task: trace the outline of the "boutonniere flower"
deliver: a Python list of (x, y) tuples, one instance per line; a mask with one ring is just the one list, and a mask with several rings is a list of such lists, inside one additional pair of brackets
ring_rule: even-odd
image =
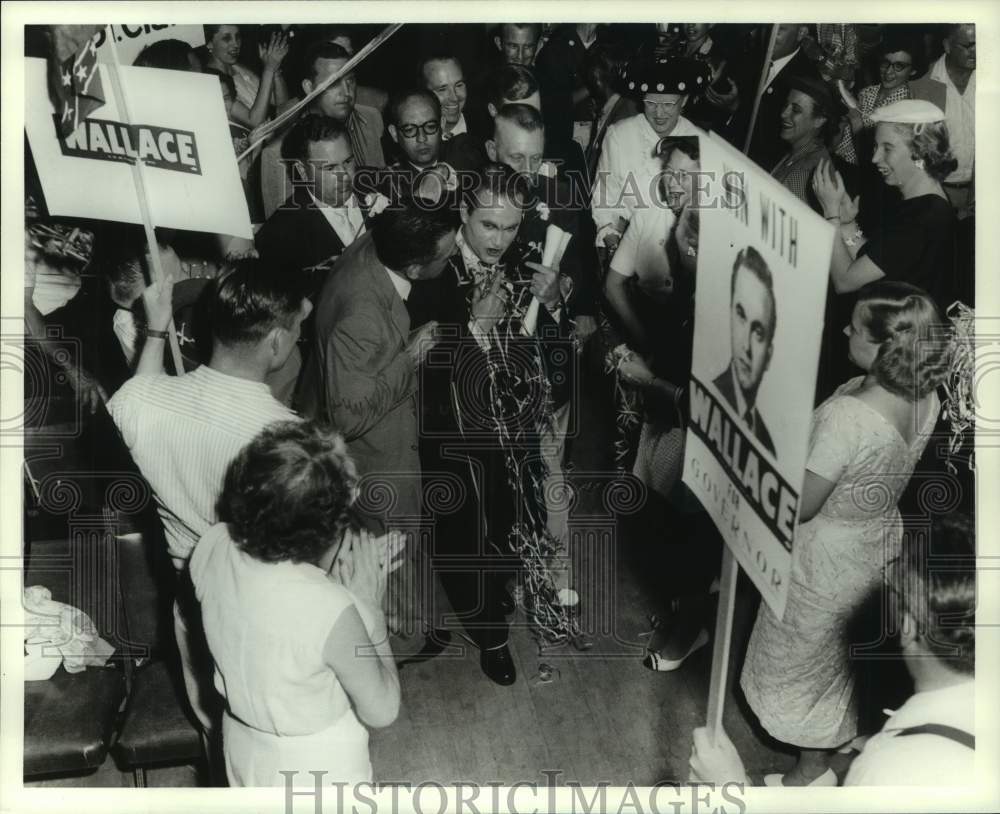
[(387, 208), (390, 202), (387, 197), (378, 192), (366, 194), (364, 201), (371, 217), (377, 215)]
[(550, 217), (550, 210), (548, 206), (545, 202), (539, 202), (536, 207), (536, 211), (538, 214), (541, 220), (547, 222)]

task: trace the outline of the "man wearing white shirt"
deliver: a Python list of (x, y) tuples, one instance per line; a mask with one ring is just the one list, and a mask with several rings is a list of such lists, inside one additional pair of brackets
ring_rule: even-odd
[(708, 76), (706, 66), (694, 60), (680, 58), (631, 65), (626, 81), (626, 91), (642, 99), (642, 112), (608, 127), (598, 165), (591, 198), (592, 214), (597, 230), (597, 245), (613, 251), (617, 246), (635, 209), (655, 206), (659, 178), (663, 167), (656, 147), (665, 136), (697, 136), (698, 129), (681, 115), (690, 94), (707, 88)]
[(210, 362), (183, 376), (169, 376), (162, 372), (165, 329), (172, 315), (172, 284), (157, 283), (146, 289), (148, 325), (136, 375), (121, 387), (106, 406), (138, 468), (151, 487), (163, 526), (169, 554), (180, 576), (174, 610), (175, 632), (188, 698), (207, 738), (217, 732), (218, 697), (212, 686), (212, 664), (201, 629), (200, 613), (187, 576), (187, 561), (200, 536), (216, 522), (216, 503), (228, 465), (251, 439), (269, 423), (295, 419), (296, 415), (273, 397), (264, 379), (285, 365), (300, 335), (301, 323), (312, 307), (292, 280), (257, 260), (244, 261), (217, 280), (207, 306), (213, 337)]
[(929, 78), (942, 82), (946, 88), (946, 101), (945, 114), (951, 149), (958, 163), (957, 168), (941, 183), (960, 219), (970, 215), (973, 191), (975, 148), (975, 127), (976, 55), (975, 26), (971, 24), (951, 25), (944, 40), (945, 54), (933, 64), (928, 74)]

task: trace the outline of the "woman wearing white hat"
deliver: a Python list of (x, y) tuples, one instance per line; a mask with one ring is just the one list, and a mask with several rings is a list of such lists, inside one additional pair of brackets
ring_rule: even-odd
[(955, 288), (954, 214), (940, 182), (957, 166), (951, 150), (944, 113), (932, 103), (921, 100), (902, 100), (875, 110), (871, 119), (876, 123), (874, 164), (888, 187), (898, 189), (902, 199), (886, 216), (879, 233), (866, 236), (857, 225), (858, 199), (851, 199), (840, 176), (829, 162), (820, 163), (811, 183), (826, 218), (838, 225), (831, 265), (831, 280), (837, 293), (853, 292), (868, 283), (885, 277), (910, 283), (927, 291), (943, 309), (953, 300)]

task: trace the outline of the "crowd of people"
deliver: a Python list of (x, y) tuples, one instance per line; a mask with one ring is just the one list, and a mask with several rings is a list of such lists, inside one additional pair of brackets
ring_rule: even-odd
[[(367, 728), (391, 725), (401, 705), (397, 657), (440, 652), (454, 633), (477, 647), (484, 676), (505, 687), (518, 679), (507, 639), (517, 597), (543, 640), (575, 641), (577, 607), (588, 598), (571, 569), (567, 439), (586, 398), (611, 397), (582, 361), (620, 344), (615, 376), (642, 404), (642, 420), (623, 459), (674, 520), (704, 543), (676, 624), (651, 644), (644, 663), (655, 672), (676, 670), (707, 641), (721, 537), (681, 481), (697, 281), (698, 267), (700, 139), (706, 130), (725, 138), (837, 229), (788, 608), (781, 620), (762, 605), (751, 637), (740, 686), (765, 731), (800, 751), (796, 769), (769, 784), (835, 784), (830, 757), (860, 735), (847, 620), (884, 581), (880, 566), (890, 554), (910, 565), (891, 580), (913, 625), (902, 636), (918, 691), (906, 708), (913, 749), (890, 743), (890, 726), (861, 750), (848, 782), (898, 782), (908, 762), (915, 780), (945, 753), (955, 777), (971, 777), (971, 750), (939, 729), (971, 733), (972, 632), (941, 631), (925, 607), (972, 614), (975, 581), (949, 586), (930, 579), (909, 549), (885, 552), (886, 529), (899, 527), (899, 503), (942, 415), (938, 389), (954, 369), (945, 313), (956, 299), (973, 306), (975, 29), (974, 25), (509, 24), (405, 27), (351, 72), (341, 71), (373, 32), (360, 25), (205, 25), (205, 46), (166, 39), (144, 48), (136, 65), (217, 76), (255, 239), (160, 229), (151, 248), (140, 226), (51, 218), (27, 147), (25, 332), (90, 412), (107, 409), (153, 493), (179, 584), (173, 618), (188, 699), (210, 746), (220, 741), (230, 785), (281, 785), (279, 770), (324, 771), (340, 781), (371, 779)], [(733, 366), (716, 384), (765, 450), (775, 445), (754, 404), (777, 319), (766, 264), (749, 248), (723, 274), (732, 275)], [(739, 779), (745, 773), (731, 744), (696, 733), (692, 766), (707, 780)], [(959, 557), (975, 556), (971, 525), (955, 520), (938, 532)], [(82, 340), (79, 366), (44, 339), (51, 325)], [(309, 103), (286, 125), (261, 140), (259, 129), (305, 99)], [(875, 501), (858, 504), (857, 489), (874, 478), (884, 485)], [(936, 690), (947, 695), (947, 715), (925, 700)], [(462, 621), (450, 632), (439, 621), (450, 612)], [(182, 364), (166, 349), (176, 332)]]

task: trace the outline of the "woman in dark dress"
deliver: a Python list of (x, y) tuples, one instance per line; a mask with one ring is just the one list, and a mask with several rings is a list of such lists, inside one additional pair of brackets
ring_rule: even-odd
[(943, 311), (950, 305), (956, 290), (955, 221), (953, 211), (940, 183), (957, 165), (951, 151), (943, 112), (932, 103), (920, 100), (902, 100), (873, 111), (872, 118), (876, 123), (874, 164), (886, 185), (899, 190), (901, 200), (887, 214), (877, 234), (865, 236), (857, 226), (858, 200), (849, 198), (840, 175), (826, 162), (819, 166), (813, 178), (813, 189), (822, 206), (825, 217), (839, 226), (835, 240), (831, 268), (831, 283), (838, 294), (853, 292), (870, 282), (883, 278), (904, 281), (927, 291)]

